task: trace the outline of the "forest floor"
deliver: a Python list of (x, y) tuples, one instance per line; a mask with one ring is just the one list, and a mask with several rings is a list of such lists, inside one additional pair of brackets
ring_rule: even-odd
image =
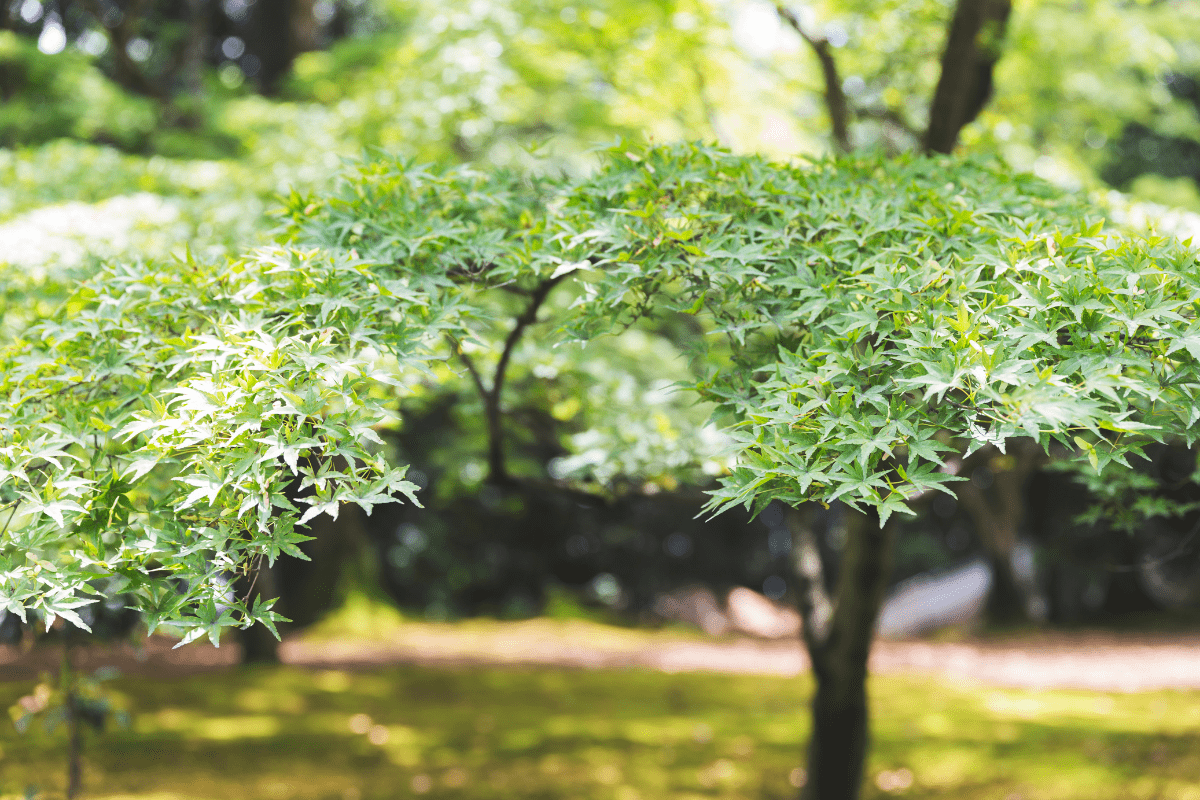
[[(284, 664), (324, 669), (364, 669), (389, 665), (462, 666), (537, 666), (594, 669), (646, 669), (670, 673), (707, 672), (788, 676), (807, 671), (808, 662), (799, 641), (729, 637), (713, 638), (685, 629), (644, 630), (581, 620), (536, 619), (516, 622), (477, 620), (456, 623), (400, 622), (377, 629), (369, 636), (336, 636), (326, 626), (315, 633), (285, 639), (278, 652)], [(1038, 631), (943, 640), (876, 641), (871, 658), (872, 673), (942, 676), (956, 682), (1028, 688), (1051, 688), (1130, 692), (1164, 689), (1200, 689), (1200, 633), (1060, 632)], [(126, 643), (80, 649), (76, 665), (88, 670), (109, 664), (130, 675), (162, 676), (195, 674), (234, 667), (241, 655), (233, 641), (218, 649), (200, 642), (176, 650), (168, 637), (154, 636), (138, 647)], [(54, 669), (62, 655), (60, 649), (0, 647), (0, 681), (23, 680)]]

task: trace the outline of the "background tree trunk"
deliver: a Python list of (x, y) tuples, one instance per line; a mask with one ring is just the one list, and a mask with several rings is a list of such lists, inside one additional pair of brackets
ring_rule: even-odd
[(800, 794), (801, 800), (855, 800), (859, 796), (869, 739), (869, 721), (866, 684), (869, 653), (888, 580), (894, 535), (892, 526), (879, 527), (878, 518), (840, 508), (845, 515), (846, 541), (839, 567), (836, 592), (831, 601), (824, 587), (824, 571), (812, 524), (799, 512), (792, 512), (789, 523), (792, 528), (805, 644), (811, 660), (816, 685), (812, 706), (812, 728), (807, 757), (807, 781)]
[[(256, 624), (249, 628), (238, 631), (241, 648), (241, 664), (268, 663), (278, 663), (278, 642), (265, 625)], [(264, 598), (278, 597), (279, 590), (275, 567), (268, 566), (264, 561), (257, 568), (248, 582), (252, 586), (244, 588), (239, 585), (244, 582), (240, 580), (235, 584), (237, 593), (243, 594), (249, 591)]]
[(1030, 610), (1036, 598), (1034, 585), (1016, 573), (1013, 560), (1026, 514), (1025, 487), (1030, 477), (1045, 459), (1044, 453), (1032, 438), (1009, 441), (1006, 455), (995, 454), (987, 463), (978, 465), (972, 470), (970, 480), (956, 484), (959, 501), (972, 520), (992, 568), (992, 584), (987, 601), (986, 614), (989, 622), (1004, 624), (1031, 620)]
[(993, 68), (1000, 55), (1002, 42), (1011, 10), (1011, 0), (958, 0), (949, 29), (946, 46), (941, 61), (941, 72), (931, 106), (929, 123), (924, 139), (924, 148), (927, 152), (950, 153), (956, 144), (960, 130), (975, 118), (990, 99), (993, 86)]
[(205, 54), (205, 47), (209, 34), (209, 22), (211, 15), (208, 0), (187, 0), (188, 20), (188, 33), (181, 60), (180, 85), (183, 92), (190, 97), (195, 104), (199, 105), (204, 99), (203, 74)]
[(68, 738), (67, 759), (67, 782), (65, 795), (67, 800), (74, 800), (79, 797), (82, 791), (82, 753), (83, 747), (81, 709), (72, 650), (74, 643), (75, 634), (68, 626), (63, 627), (63, 653), (59, 676), (60, 684), (65, 689), (64, 712)]

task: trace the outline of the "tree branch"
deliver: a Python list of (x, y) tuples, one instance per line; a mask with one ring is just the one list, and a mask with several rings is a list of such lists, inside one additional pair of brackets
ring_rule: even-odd
[(726, 148), (731, 147), (731, 141), (724, 129), (717, 116), (717, 112), (708, 96), (707, 83), (699, 63), (693, 61), (692, 65), (697, 83), (697, 94), (705, 117), (719, 145)]
[(495, 371), (490, 389), (485, 389), (477, 371), (460, 347), (460, 354), (472, 375), (483, 398), (488, 429), (488, 455), (489, 481), (504, 482), (510, 480), (505, 463), (500, 399), (506, 376), (506, 372), (513, 352), (527, 327), (534, 323), (538, 312), (553, 288), (565, 278), (566, 274), (541, 281), (532, 292), (526, 308), (517, 318), (513, 328), (507, 336)]
[(1, 531), (0, 529), (0, 538), (4, 537), (7, 533), (9, 527), (17, 509), (20, 504), (20, 500), (14, 500), (11, 504), (11, 511)]
[(821, 64), (825, 86), (824, 97), (831, 124), (834, 142), (839, 152), (848, 153), (853, 149), (850, 140), (848, 127), (849, 121), (849, 108), (828, 39), (812, 37), (805, 31), (797, 16), (782, 4), (777, 4), (776, 9), (780, 18), (795, 30), (814, 52)]
[(466, 353), (461, 344), (456, 338), (449, 334), (446, 334), (446, 338), (450, 345), (452, 350), (459, 358), (467, 369), (478, 392), (482, 401), (486, 404), (488, 399), (489, 393), (487, 389), (483, 383), (481, 375), (470, 356)]
[(878, 120), (892, 125), (917, 139), (921, 139), (921, 132), (912, 126), (902, 115), (898, 110), (889, 108), (878, 109), (870, 108), (855, 108), (854, 115)]

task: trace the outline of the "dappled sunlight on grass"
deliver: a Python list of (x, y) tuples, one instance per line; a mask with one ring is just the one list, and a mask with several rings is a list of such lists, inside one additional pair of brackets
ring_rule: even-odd
[[(109, 800), (200, 800), (233, 798), (351, 800), (416, 797), (475, 798), (774, 798), (791, 797), (806, 733), (810, 679), (697, 673), (669, 675), (643, 670), (581, 671), (554, 669), (401, 667), (361, 672), (264, 667), (172, 680), (121, 679), (114, 683), (132, 710), (133, 726), (88, 739), (86, 777), (89, 796)], [(1200, 729), (1200, 692), (1113, 695), (1078, 691), (1038, 691), (959, 685), (932, 678), (883, 676), (871, 679), (875, 739), (863, 797), (1023, 798), (1027, 799), (1156, 797), (1200, 800), (1200, 755), (1192, 745)], [(7, 728), (0, 733), (0, 798), (19, 797), (27, 785), (39, 784), (49, 799), (62, 790), (62, 737), (35, 730), (23, 738)], [(0, 703), (9, 704), (30, 687), (24, 684), (0, 684)]]

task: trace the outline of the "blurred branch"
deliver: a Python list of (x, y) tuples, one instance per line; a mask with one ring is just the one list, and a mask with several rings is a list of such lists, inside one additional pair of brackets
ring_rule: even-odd
[[(995, 469), (993, 479), (994, 496), (997, 502), (993, 503), (973, 479), (958, 483), (956, 493), (964, 508), (971, 517), (984, 543), (997, 557), (1009, 558), (1016, 541), (1016, 534), (1024, 516), (1025, 505), (1023, 493), (1024, 483), (1046, 458), (1036, 441), (1022, 438), (1008, 441), (1007, 455), (1012, 461), (1011, 469)], [(992, 450), (985, 458), (989, 461), (1004, 457)], [(986, 462), (972, 469), (972, 473)]]
[(854, 115), (888, 123), (912, 136), (916, 139), (921, 139), (921, 132), (909, 124), (898, 110), (889, 108), (880, 109), (868, 108), (859, 108), (854, 110)]
[(832, 54), (830, 42), (823, 37), (818, 38), (810, 36), (804, 29), (798, 17), (789, 8), (777, 3), (776, 8), (779, 17), (796, 31), (815, 53), (821, 64), (825, 87), (824, 96), (831, 123), (834, 142), (840, 152), (847, 153), (852, 151), (848, 128), (849, 118), (849, 109), (835, 60)]
[(488, 433), (488, 458), (489, 480), (496, 482), (506, 482), (511, 480), (506, 467), (503, 442), (503, 430), (500, 401), (508, 367), (514, 350), (527, 328), (535, 322), (538, 312), (551, 292), (567, 275), (562, 275), (542, 280), (528, 295), (529, 301), (507, 336), (493, 375), (490, 388), (484, 384), (481, 372), (456, 338), (446, 335), (453, 352), (465, 366), (483, 402)]
[(709, 98), (707, 90), (707, 83), (699, 63), (693, 60), (692, 66), (697, 82), (697, 92), (704, 115), (720, 146), (727, 148), (731, 147), (731, 140), (718, 118), (716, 110)]
[(484, 384), (480, 373), (476, 367), (473, 361), (463, 348), (461, 342), (448, 333), (446, 337), (450, 345), (452, 350), (459, 358), (467, 369), (482, 400), (486, 403), (489, 393)]

